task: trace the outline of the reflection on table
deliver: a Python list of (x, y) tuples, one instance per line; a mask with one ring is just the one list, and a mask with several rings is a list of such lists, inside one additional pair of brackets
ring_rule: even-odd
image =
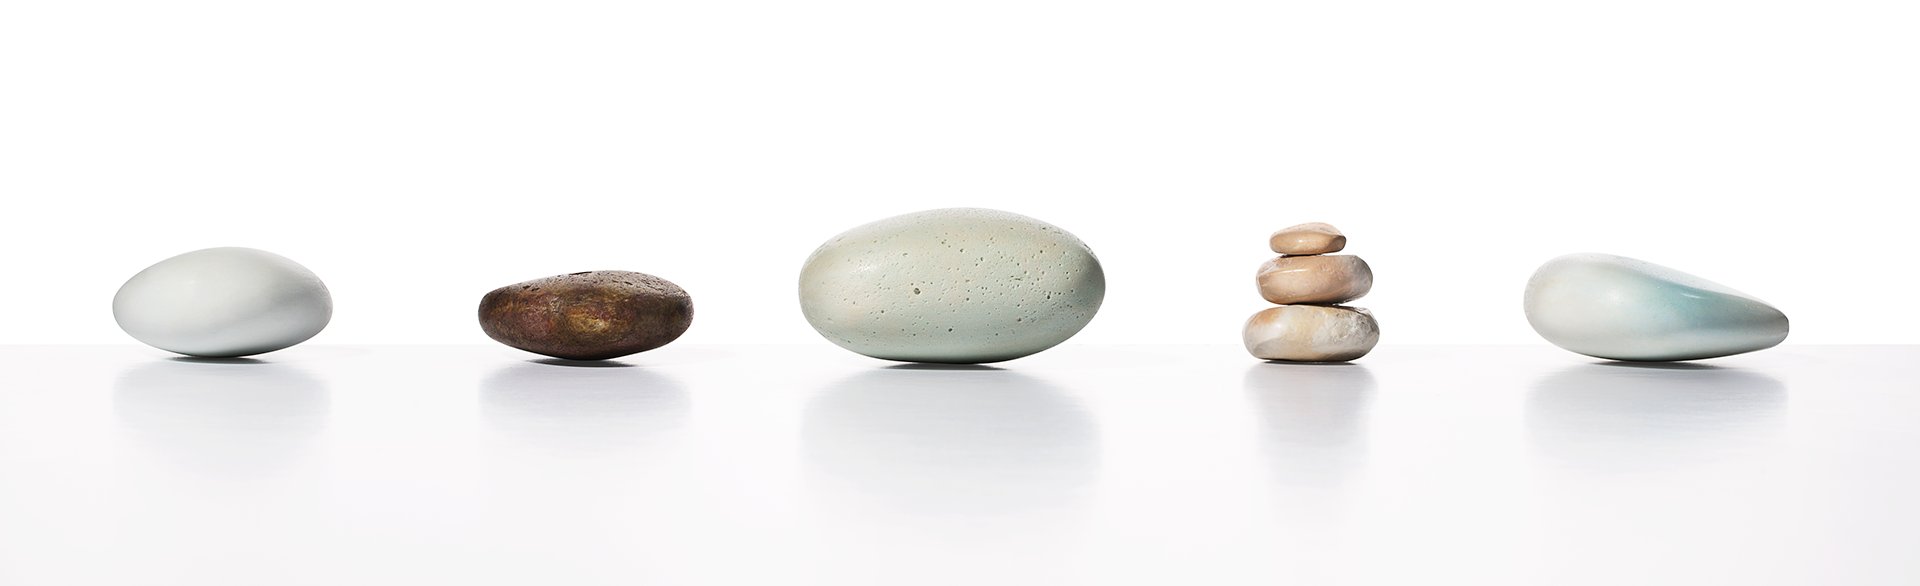
[(325, 430), (329, 409), (329, 394), (325, 383), (298, 368), (265, 360), (176, 358), (140, 363), (122, 372), (115, 381), (113, 397), (115, 418), (132, 439), (198, 472), (226, 476), (252, 476), (270, 474), (295, 459)]
[(1526, 423), (1530, 443), (1540, 452), (1560, 461), (1596, 470), (1621, 471), (1652, 469), (1712, 459), (1722, 450), (1735, 449), (1776, 432), (1789, 395), (1785, 384), (1771, 376), (1749, 370), (1690, 363), (1647, 363), (1603, 362), (1573, 366), (1551, 373), (1532, 384), (1526, 403)]
[(1098, 475), (1100, 457), (1099, 430), (1090, 414), (1063, 390), (1037, 378), (998, 368), (903, 365), (860, 373), (822, 388), (804, 408), (801, 440), (808, 490), (820, 501), (839, 539), (865, 545), (833, 548), (837, 551), (867, 551), (881, 546), (895, 553), (888, 559), (832, 564), (842, 572), (828, 580), (864, 581), (898, 579), (913, 583), (990, 583), (1049, 576), (1063, 566), (1066, 544), (1075, 540)]
[(481, 381), (479, 392), (481, 421), (492, 430), (534, 446), (558, 453), (581, 455), (606, 454), (638, 448), (681, 428), (686, 423), (690, 401), (687, 390), (671, 376), (618, 362), (574, 363), (555, 361), (526, 361), (500, 368)]
[(1308, 487), (1337, 488), (1351, 481), (1351, 476), (1363, 466), (1366, 455), (1366, 412), (1377, 391), (1377, 381), (1365, 366), (1354, 364), (1302, 364), (1262, 363), (1249, 366), (1244, 378), (1244, 388), (1262, 424), (1262, 448), (1274, 477), (1282, 484)]

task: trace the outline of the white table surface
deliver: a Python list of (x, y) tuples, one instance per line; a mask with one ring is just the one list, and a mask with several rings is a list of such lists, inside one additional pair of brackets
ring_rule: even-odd
[(805, 346), (671, 346), (599, 367), (564, 365), (500, 346), (302, 346), (246, 361), (192, 361), (140, 346), (4, 346), (0, 359), (0, 584), (1433, 584), (1918, 584), (1920, 570), (1920, 346), (1787, 346), (1736, 357), (1659, 367), (1609, 363), (1542, 346), (1384, 346), (1352, 365), (1263, 364), (1236, 347), (1067, 346), (989, 368), (902, 367), (821, 345)]

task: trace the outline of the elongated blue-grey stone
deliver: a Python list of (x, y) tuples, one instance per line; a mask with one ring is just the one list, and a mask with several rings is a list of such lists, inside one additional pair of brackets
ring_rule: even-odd
[(1778, 345), (1788, 336), (1788, 319), (1780, 310), (1755, 297), (1693, 275), (1637, 259), (1598, 253), (1579, 253), (1558, 257), (1542, 265), (1529, 280), (1525, 296), (1525, 313), (1534, 330), (1552, 344), (1574, 352), (1607, 359), (1639, 361), (1669, 361), (1703, 359), (1750, 352)]

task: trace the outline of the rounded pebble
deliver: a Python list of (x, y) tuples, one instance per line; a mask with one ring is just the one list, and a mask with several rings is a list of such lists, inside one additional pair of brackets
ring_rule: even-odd
[(1256, 274), (1256, 283), (1262, 297), (1272, 303), (1284, 305), (1301, 304), (1337, 304), (1361, 298), (1371, 290), (1373, 275), (1368, 264), (1358, 256), (1348, 255), (1326, 256), (1282, 256), (1267, 261), (1260, 266)]
[(690, 326), (694, 312), (690, 295), (672, 282), (644, 273), (611, 270), (581, 272), (538, 279), (501, 287), (483, 296), (479, 309), (479, 323), (488, 336), (505, 345), (530, 352), (571, 360), (605, 360), (658, 348), (680, 337)]
[(1347, 239), (1338, 229), (1328, 224), (1319, 222), (1310, 222), (1289, 227), (1276, 232), (1269, 239), (1270, 248), (1273, 252), (1289, 255), (1310, 255), (1337, 252), (1344, 248)]
[(1357, 359), (1367, 354), (1379, 342), (1378, 322), (1363, 308), (1334, 306), (1287, 305), (1263, 310), (1250, 317), (1243, 329), (1243, 343), (1251, 354), (1260, 359), (1312, 362), (1339, 362)]
[(314, 273), (294, 261), (266, 251), (235, 246), (192, 251), (158, 262), (132, 277), (118, 290), (113, 301), (113, 315), (120, 328), (144, 344), (172, 352), (201, 357), (236, 357), (275, 351), (303, 342), (322, 331), (330, 321), (333, 306), (328, 289)]
[(798, 284), (803, 316), (824, 338), (848, 350), (876, 358), (914, 362), (977, 363), (1004, 361), (1036, 353), (1067, 340), (1090, 322), (1103, 301), (1106, 280), (1098, 259), (1082, 241), (1056, 226), (1018, 214), (980, 208), (952, 208), (909, 213), (858, 226), (825, 242), (805, 261)]

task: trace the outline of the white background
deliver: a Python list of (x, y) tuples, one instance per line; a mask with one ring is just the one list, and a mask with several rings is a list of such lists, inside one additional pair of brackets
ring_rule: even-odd
[(1539, 343), (1519, 309), (1524, 280), (1543, 260), (1579, 250), (1624, 254), (1691, 272), (1772, 301), (1793, 319), (1792, 343), (1920, 343), (1911, 242), (1912, 200), (1920, 185), (1920, 8), (1908, 2), (1110, 2), (430, 2), (13, 1), (0, 5), (0, 231), (2, 343), (130, 343), (112, 322), (109, 301), (123, 280), (161, 258), (214, 245), (260, 247), (300, 261), (326, 279), (337, 301), (334, 322), (314, 343), (485, 343), (473, 311), (486, 290), (527, 279), (594, 268), (636, 270), (671, 279), (693, 293), (699, 315), (683, 343), (819, 343), (798, 312), (794, 279), (806, 254), (839, 231), (889, 215), (954, 205), (999, 208), (1039, 218), (1076, 233), (1102, 257), (1110, 279), (1105, 308), (1075, 343), (1235, 343), (1244, 316), (1264, 307), (1250, 279), (1272, 229), (1310, 220), (1337, 224), (1379, 275), (1367, 305), (1382, 319), (1385, 343)]

